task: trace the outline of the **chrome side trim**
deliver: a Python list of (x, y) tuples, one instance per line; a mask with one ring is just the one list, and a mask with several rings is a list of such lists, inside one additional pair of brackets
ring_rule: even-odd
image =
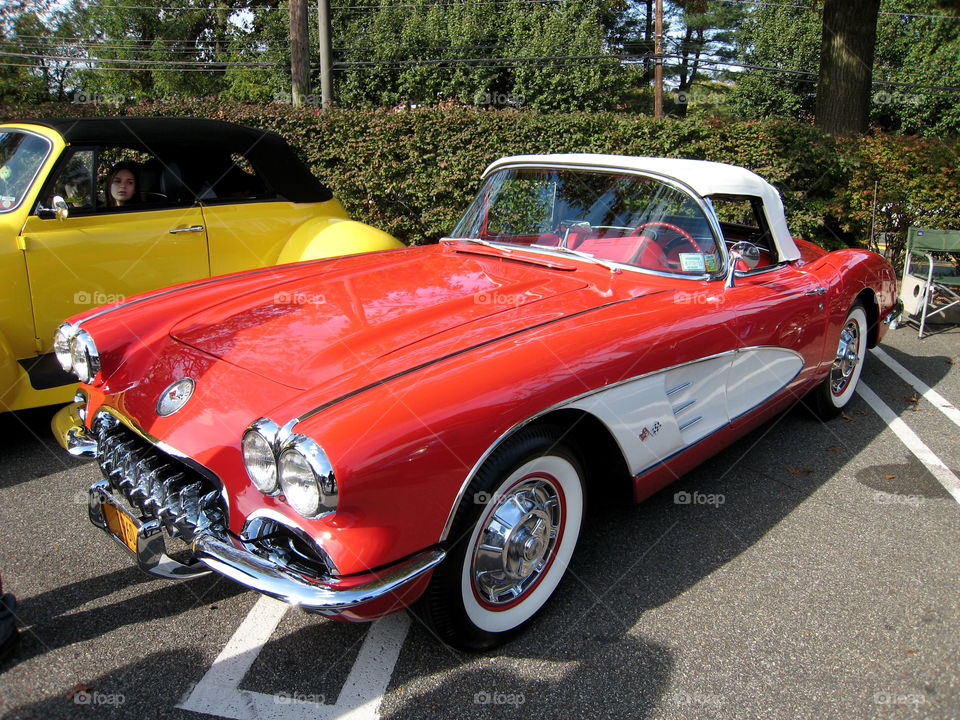
[[(693, 405), (698, 401), (695, 399), (691, 399), (678, 405), (673, 407), (672, 406), (672, 411), (675, 415), (680, 413), (687, 409)], [(681, 425), (680, 429), (681, 431), (685, 428)], [(687, 383), (688, 386), (691, 383)], [(669, 395), (669, 391), (667, 394)]]
[(681, 433), (688, 428), (691, 427), (701, 421), (704, 418), (701, 416), (697, 416), (678, 426)]
[(692, 382), (687, 381), (667, 389), (666, 392), (667, 398), (691, 386)]
[[(775, 346), (751, 346), (722, 352), (676, 365), (641, 374), (594, 389), (551, 405), (516, 423), (501, 434), (481, 455), (464, 479), (452, 505), (439, 540), (441, 543), (448, 539), (456, 511), (461, 503), (468, 488), (479, 469), (507, 437), (543, 416), (596, 394), (666, 372), (701, 363), (754, 350), (772, 349), (792, 352), (802, 359), (798, 352)], [(687, 383), (675, 386), (674, 394), (690, 385)], [(683, 448), (680, 452), (694, 446), (706, 438), (699, 438), (693, 443)], [(638, 476), (664, 461), (662, 460), (641, 471)], [(750, 411), (749, 410), (728, 420), (732, 422)], [(800, 370), (783, 386), (785, 387), (796, 378)]]
[(372, 389), (448, 360), (528, 332), (534, 331), (547, 326), (593, 312), (625, 303), (649, 298), (654, 296), (672, 291), (672, 289), (654, 291), (646, 294), (614, 301), (549, 320), (487, 340), (477, 344), (425, 362), (359, 388), (327, 402), (305, 413), (284, 425), (284, 429), (292, 427), (311, 418), (333, 406)]
[(296, 573), (208, 534), (200, 534), (192, 544), (193, 554), (206, 566), (248, 588), (312, 612), (334, 614), (342, 610), (371, 601), (398, 590), (433, 568), (443, 560), (446, 552), (438, 548), (429, 549), (381, 570), (365, 573), (360, 580), (355, 576), (319, 580)]

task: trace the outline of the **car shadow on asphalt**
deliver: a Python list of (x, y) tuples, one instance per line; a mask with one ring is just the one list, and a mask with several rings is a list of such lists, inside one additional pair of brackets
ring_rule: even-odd
[(6, 717), (22, 720), (72, 720), (79, 717), (118, 718), (198, 718), (196, 714), (172, 709), (179, 698), (167, 696), (161, 705), (156, 695), (167, 687), (169, 674), (174, 671), (184, 676), (196, 675), (198, 679), (205, 669), (205, 659), (200, 651), (179, 649), (175, 651), (154, 652), (133, 663), (95, 677), (79, 677), (75, 686), (41, 701), (13, 708)]
[[(0, 489), (5, 488), (76, 467), (91, 462), (89, 458), (76, 458), (64, 451), (53, 437), (50, 423), (60, 406), (51, 406), (9, 413), (0, 413)], [(9, 469), (14, 466), (19, 469), (14, 475)]]
[[(19, 663), (66, 646), (100, 637), (116, 629), (162, 618), (172, 618), (194, 609), (200, 605), (208, 606), (243, 593), (245, 589), (221, 577), (213, 574), (192, 580), (175, 582), (151, 577), (132, 566), (121, 570), (65, 585), (54, 590), (21, 599), (17, 609), (18, 624), (23, 628), (21, 646), (17, 656)], [(141, 593), (138, 589), (135, 600), (131, 600), (129, 589), (147, 583), (154, 584), (154, 589)], [(118, 592), (122, 596), (113, 602), (97, 603), (99, 599), (107, 597)], [(80, 611), (75, 608), (94, 605)]]

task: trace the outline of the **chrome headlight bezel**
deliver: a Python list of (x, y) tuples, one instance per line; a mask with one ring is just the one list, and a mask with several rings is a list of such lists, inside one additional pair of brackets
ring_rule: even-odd
[(287, 503), (299, 514), (310, 519), (318, 518), (335, 512), (338, 504), (338, 489), (333, 467), (322, 448), (313, 440), (305, 435), (295, 434), (285, 440), (280, 450), (277, 463), (279, 483)]
[(100, 356), (92, 337), (87, 331), (65, 323), (59, 327), (54, 336), (54, 351), (61, 366), (64, 370), (73, 374), (83, 383), (89, 383), (95, 378), (101, 368)]
[[(241, 452), (245, 469), (250, 480), (259, 491), (268, 496), (274, 496), (280, 493), (277, 448), (277, 444), (280, 428), (276, 423), (267, 418), (261, 418), (249, 426), (245, 431), (241, 439)], [(267, 475), (261, 475), (252, 467), (247, 448), (255, 443), (264, 443), (260, 448), (261, 453), (264, 448), (269, 452), (269, 461), (264, 463)]]

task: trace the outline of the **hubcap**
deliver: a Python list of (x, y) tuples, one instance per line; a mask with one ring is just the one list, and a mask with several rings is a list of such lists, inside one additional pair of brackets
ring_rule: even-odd
[(858, 322), (851, 319), (842, 331), (831, 373), (831, 387), (833, 394), (839, 396), (846, 390), (852, 376), (860, 360), (860, 334)]
[(553, 556), (563, 519), (560, 495), (552, 482), (543, 478), (530, 478), (509, 489), (504, 495), (494, 498), (494, 507), (484, 515), (484, 526), (479, 535), (472, 561), (472, 577), (476, 592), (484, 602), (494, 605), (504, 605), (512, 602), (533, 587), (548, 567)]

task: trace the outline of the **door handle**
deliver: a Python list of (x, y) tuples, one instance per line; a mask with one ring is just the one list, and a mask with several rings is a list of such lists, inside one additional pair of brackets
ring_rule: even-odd
[(825, 287), (821, 286), (808, 291), (804, 294), (807, 296), (820, 296), (825, 295), (827, 291)]
[(188, 232), (196, 233), (203, 232), (204, 228), (202, 225), (195, 225), (183, 228), (171, 229), (168, 234), (176, 234)]

